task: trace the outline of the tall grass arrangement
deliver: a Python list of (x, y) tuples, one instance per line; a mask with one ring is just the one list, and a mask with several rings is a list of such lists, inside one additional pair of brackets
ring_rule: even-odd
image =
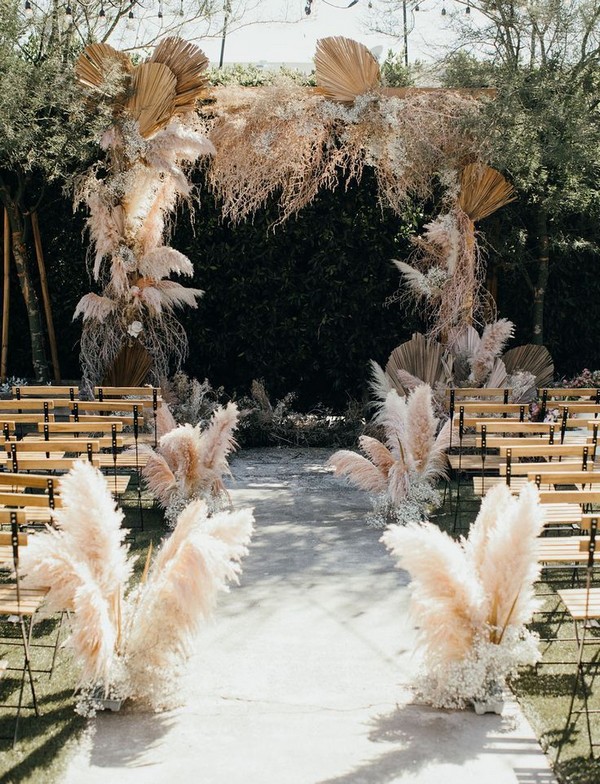
[(533, 484), (528, 484), (516, 499), (505, 485), (494, 486), (486, 495), (467, 539), (456, 541), (431, 523), (390, 526), (381, 539), (398, 561), (398, 566), (408, 571), (411, 577), (411, 613), (418, 628), (418, 637), (422, 659), (422, 675), (417, 688), (425, 700), (436, 707), (461, 708), (472, 702), (483, 700), (503, 685), (506, 678), (515, 674), (520, 665), (535, 663), (539, 657), (536, 638), (526, 628), (536, 607), (533, 584), (539, 577), (536, 542), (544, 524), (537, 491)]
[(203, 136), (193, 108), (206, 87), (206, 56), (195, 46), (177, 38), (165, 38), (147, 61), (135, 66), (128, 56), (104, 44), (93, 44), (85, 48), (76, 65), (76, 77), (91, 101), (100, 100), (108, 79), (120, 79), (123, 91), (115, 97), (114, 122), (99, 142), (105, 158), (80, 179), (76, 192), (76, 204), (84, 203), (90, 212), (87, 223), (94, 252), (92, 275), (101, 292), (86, 294), (78, 303), (74, 316), (84, 318), (80, 356), (85, 378), (93, 385), (108, 379), (114, 384), (126, 385), (141, 384), (149, 375), (156, 384), (168, 376), (170, 367), (179, 368), (187, 352), (187, 338), (173, 311), (184, 306), (195, 307), (202, 292), (168, 279), (169, 274), (193, 275), (193, 265), (187, 257), (167, 245), (170, 217), (181, 199), (191, 204), (193, 190), (186, 173), (187, 166), (214, 152), (212, 144)]
[(214, 610), (218, 593), (227, 589), (228, 583), (237, 581), (253, 530), (252, 510), (226, 511), (210, 516), (206, 504), (200, 500), (193, 501), (181, 511), (171, 536), (165, 540), (152, 559), (149, 553), (142, 581), (135, 589), (130, 588), (133, 560), (124, 541), (127, 531), (120, 526), (123, 516), (113, 500), (105, 477), (87, 462), (79, 461), (60, 483), (63, 505), (56, 515), (56, 528), (33, 534), (22, 555), (21, 568), (26, 584), (50, 586), (46, 604), (47, 612), (69, 610), (71, 632), (67, 643), (81, 669), (79, 688), (83, 696), (80, 706), (87, 711), (98, 694), (134, 699), (159, 707), (176, 694), (177, 676), (192, 650), (194, 638), (202, 623)]
[(393, 388), (388, 392), (375, 419), (384, 432), (383, 441), (364, 435), (359, 438), (359, 445), (363, 455), (347, 450), (338, 450), (327, 462), (337, 475), (346, 477), (360, 488), (372, 493), (374, 511), (368, 522), (379, 527), (392, 521), (405, 522), (422, 518), (428, 506), (439, 502), (439, 496), (433, 485), (445, 475), (447, 463), (445, 454), (450, 442), (451, 425), (449, 421), (443, 425), (433, 412), (431, 389), (428, 385), (421, 385), (403, 399)]
[(222, 477), (229, 473), (228, 455), (238, 446), (233, 435), (238, 425), (239, 413), (235, 403), (230, 402), (225, 406), (218, 406), (204, 429), (200, 423), (194, 426), (188, 423), (175, 427), (161, 437), (156, 450), (146, 445), (141, 448), (149, 454), (142, 474), (148, 488), (165, 511), (165, 518), (170, 525), (174, 524), (180, 512), (194, 499), (201, 498), (209, 503), (211, 510), (218, 508), (227, 496)]

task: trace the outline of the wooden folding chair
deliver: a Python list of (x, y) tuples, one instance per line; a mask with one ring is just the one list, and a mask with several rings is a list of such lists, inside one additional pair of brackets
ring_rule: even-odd
[[(14, 732), (12, 736), (13, 747), (16, 744), (21, 713), (25, 710), (30, 710), (39, 717), (39, 709), (35, 690), (31, 660), (31, 641), (34, 618), (50, 589), (46, 587), (32, 588), (24, 588), (21, 584), (19, 569), (19, 546), (26, 543), (26, 535), (19, 533), (16, 512), (11, 520), (11, 534), (0, 533), (0, 545), (11, 544), (15, 577), (14, 582), (0, 584), (0, 616), (5, 617), (7, 622), (18, 624), (21, 639), (14, 637), (2, 638), (3, 645), (18, 645), (23, 647), (23, 660), (20, 668), (3, 661), (2, 669), (4, 673), (11, 671), (20, 672), (19, 694), (17, 704), (0, 704), (1, 708), (16, 709)], [(31, 692), (31, 703), (26, 703), (23, 698), (27, 681)]]
[[(558, 593), (567, 613), (573, 621), (578, 648), (575, 679), (561, 743), (558, 750), (557, 762), (569, 733), (574, 727), (579, 717), (584, 714), (591, 756), (594, 757), (594, 750), (600, 743), (595, 741), (593, 736), (590, 716), (600, 713), (600, 709), (591, 709), (589, 702), (589, 695), (597, 667), (600, 663), (597, 659), (585, 659), (584, 655), (587, 645), (600, 645), (600, 640), (588, 637), (591, 622), (600, 620), (600, 588), (592, 587), (598, 521), (598, 517), (593, 517), (590, 522), (590, 532), (589, 539), (581, 545), (587, 550), (586, 587), (559, 590)], [(579, 687), (581, 687), (581, 708), (575, 708)]]

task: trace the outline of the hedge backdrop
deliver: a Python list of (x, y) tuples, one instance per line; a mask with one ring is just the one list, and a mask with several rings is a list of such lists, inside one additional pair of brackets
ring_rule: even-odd
[[(253, 378), (263, 379), (273, 399), (293, 390), (298, 393), (298, 408), (308, 409), (320, 403), (342, 410), (349, 398), (364, 398), (367, 392), (368, 360), (385, 361), (390, 351), (422, 326), (418, 315), (383, 303), (399, 287), (399, 276), (389, 259), (405, 257), (409, 249), (408, 234), (428, 219), (427, 212), (408, 211), (402, 220), (377, 204), (373, 182), (366, 176), (360, 185), (324, 194), (298, 217), (274, 231), (270, 228), (277, 214), (274, 204), (251, 221), (236, 227), (222, 223), (212, 196), (204, 190), (193, 221), (185, 208), (178, 213), (171, 245), (190, 256), (197, 270), (192, 284), (206, 291), (196, 311), (184, 310), (182, 319), (190, 340), (190, 354), (184, 370), (238, 395), (247, 394)], [(593, 317), (600, 290), (595, 254), (591, 250), (552, 248), (552, 271), (546, 306), (547, 343), (560, 375), (571, 375), (585, 367), (600, 368), (600, 328)], [(83, 293), (94, 289), (87, 271), (83, 212), (73, 213), (69, 198), (57, 190), (48, 194), (40, 210), (40, 224), (46, 257), (63, 378), (79, 378), (78, 345), (80, 322), (71, 321), (75, 304)], [(483, 224), (491, 267), (497, 270), (499, 312), (517, 323), (516, 344), (528, 341), (532, 295), (525, 285), (520, 265), (529, 265), (527, 250), (519, 245), (519, 222), (523, 220), (523, 208), (516, 204)], [(8, 374), (25, 377), (31, 374), (24, 308), (17, 285), (13, 279)], [(594, 240), (598, 227), (592, 225), (581, 228)]]

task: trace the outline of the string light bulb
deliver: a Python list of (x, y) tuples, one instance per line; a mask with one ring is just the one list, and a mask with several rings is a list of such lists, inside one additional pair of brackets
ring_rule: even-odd
[(442, 16), (445, 16), (447, 13), (445, 6), (442, 6), (441, 13)]
[(65, 21), (69, 26), (73, 21), (73, 14), (72, 9), (70, 5), (66, 5), (65, 16)]
[(162, 19), (163, 17), (163, 7), (162, 0), (159, 2), (158, 11), (157, 15), (159, 19)]
[(30, 0), (25, 0), (24, 12), (26, 17), (30, 19), (33, 15), (33, 8), (31, 3)]
[(471, 12), (471, 7), (468, 5), (467, 4), (465, 11), (465, 12), (468, 16)]
[(104, 19), (106, 16), (105, 8), (102, 4), (101, 7), (99, 11), (99, 18)]

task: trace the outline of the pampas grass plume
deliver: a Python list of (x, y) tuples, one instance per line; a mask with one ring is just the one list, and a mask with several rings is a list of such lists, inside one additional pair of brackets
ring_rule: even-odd
[(387, 487), (387, 479), (384, 473), (368, 459), (349, 450), (339, 450), (328, 459), (328, 465), (333, 468), (336, 474), (342, 476), (346, 476), (359, 487), (364, 490), (377, 493), (386, 491)]
[(127, 532), (120, 527), (124, 516), (113, 499), (105, 477), (87, 461), (79, 459), (62, 479), (59, 486), (62, 500), (62, 508), (55, 511), (56, 526), (64, 533), (70, 551), (74, 560), (88, 564), (93, 579), (107, 595), (115, 591), (116, 586), (125, 585), (132, 574), (133, 561), (128, 554), (128, 547), (122, 543)]
[(409, 524), (405, 526), (392, 526), (384, 533), (382, 540), (398, 561), (398, 565), (411, 574), (411, 613), (419, 629), (420, 637), (428, 663), (433, 666), (437, 663), (445, 664), (462, 659), (471, 647), (476, 629), (485, 621), (483, 592), (481, 586), (469, 566), (462, 547), (436, 526), (429, 524)]
[(251, 510), (220, 513), (208, 519), (206, 504), (198, 499), (188, 505), (179, 516), (174, 532), (159, 551), (149, 572), (146, 584), (141, 588), (135, 609), (135, 614), (130, 620), (126, 651), (134, 690), (148, 691), (149, 683), (159, 681), (164, 675), (164, 668), (172, 667), (187, 656), (190, 644), (202, 621), (211, 615), (219, 591), (227, 590), (227, 582), (236, 581), (240, 570), (239, 560), (246, 554), (252, 531), (253, 514)]

